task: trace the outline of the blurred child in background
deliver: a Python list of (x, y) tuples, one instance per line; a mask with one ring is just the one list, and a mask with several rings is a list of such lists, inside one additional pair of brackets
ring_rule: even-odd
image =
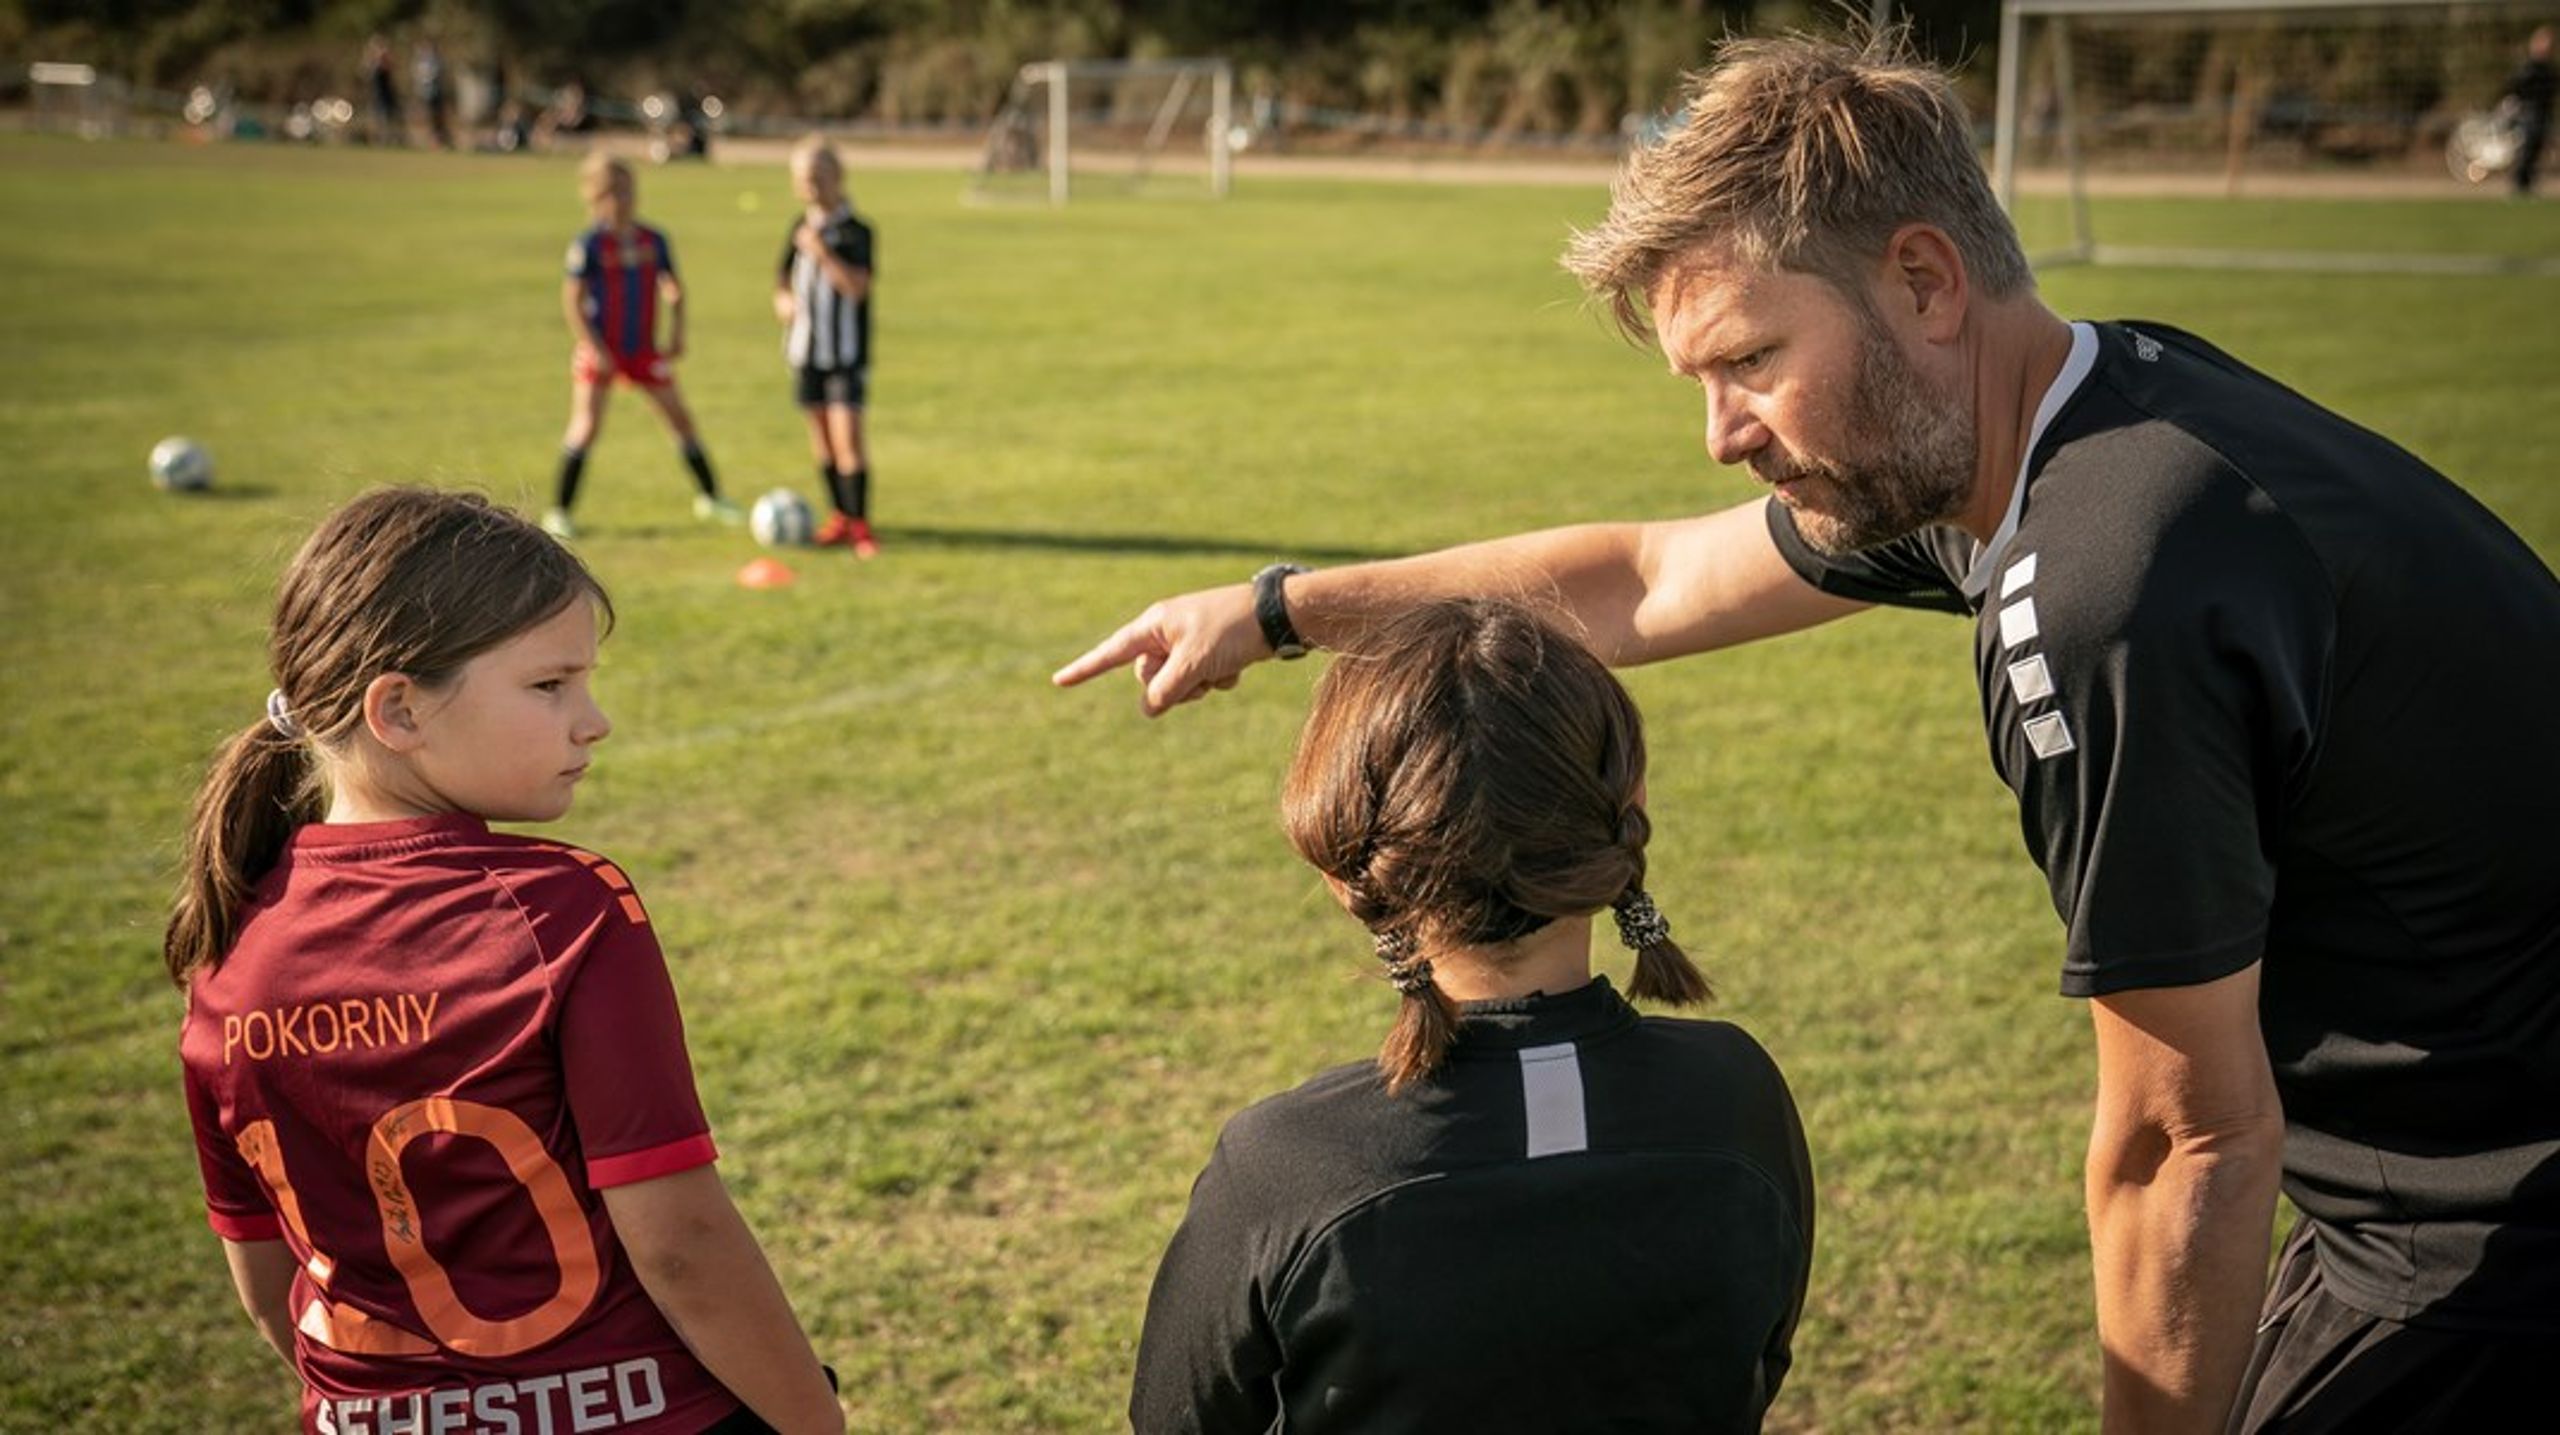
[[(724, 497), (676, 382), (672, 366), (685, 350), (684, 295), (665, 233), (636, 221), (636, 179), (625, 162), (600, 152), (590, 155), (580, 169), (581, 191), (594, 222), (569, 245), (561, 303), (574, 340), (572, 413), (564, 439), (553, 504), (543, 518), (543, 528), (562, 540), (576, 536), (572, 513), (590, 448), (600, 433), (611, 388), (617, 380), (635, 385), (658, 410), (677, 442), (697, 490), (695, 516), (733, 524), (743, 522), (744, 510)], [(665, 342), (661, 348), (659, 315), (665, 309)]]
[(823, 136), (813, 134), (799, 143), (789, 159), (793, 186), (801, 205), (782, 250), (773, 297), (775, 315), (787, 328), (785, 355), (794, 372), (796, 397), (809, 426), (812, 450), (834, 511), (816, 536), (819, 544), (851, 546), (858, 557), (870, 558), (879, 550), (868, 515), (870, 480), (863, 425), (871, 344), (870, 296), (876, 271), (873, 228), (854, 214), (845, 191), (841, 159)]

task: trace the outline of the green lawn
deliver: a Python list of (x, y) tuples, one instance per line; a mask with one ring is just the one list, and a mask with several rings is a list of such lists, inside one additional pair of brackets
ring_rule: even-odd
[[(646, 891), (674, 967), (727, 1174), (866, 1430), (1096, 1430), (1116, 1422), (1152, 1265), (1222, 1118), (1246, 1102), (1373, 1049), (1392, 1012), (1361, 940), (1279, 838), (1274, 792), (1316, 663), (1257, 671), (1238, 692), (1149, 725), (1124, 680), (1062, 695), (1044, 675), (1151, 598), (1291, 557), (1334, 563), (1542, 524), (1699, 511), (1747, 491), (1701, 458), (1697, 397), (1602, 330), (1553, 263), (1567, 227), (1601, 212), (1597, 190), (1248, 181), (1232, 201), (972, 209), (956, 174), (866, 174), (854, 155), (855, 192), (882, 232), (874, 427), (883, 559), (802, 554), (796, 588), (741, 591), (747, 539), (691, 522), (682, 472), (653, 419), (625, 395), (590, 465), (582, 546), (621, 608), (599, 689), (619, 725), (562, 836), (614, 855)], [(261, 711), (263, 618), (278, 566), (318, 514), (372, 482), (428, 481), (540, 504), (567, 405), (558, 258), (581, 219), (567, 162), (5, 140), (0, 156), (0, 785), (0, 1429), (254, 1430), (288, 1423), (292, 1386), (235, 1309), (201, 1210), (156, 942), (184, 809), (209, 749)], [(1884, 613), (1761, 648), (1632, 675), (1654, 728), (1655, 891), (1724, 997), (1792, 1075), (1812, 1139), (1823, 1204), (1815, 1292), (1774, 1423), (1789, 1430), (2093, 1429), (2096, 1377), (2077, 1175), (2090, 1068), (2079, 1007), (2054, 995), (2059, 930), (1983, 753), (1963, 623)], [(2440, 463), (2550, 553), (2560, 552), (2558, 280), (2292, 277), (2074, 269), (2046, 283), (2065, 312), (2191, 326)], [(764, 297), (788, 201), (778, 169), (648, 170), (641, 212), (672, 232), (693, 300), (685, 386), (733, 493), (813, 483)], [(172, 499), (142, 481), (149, 446), (170, 432), (204, 440), (221, 468), (214, 495)], [(2560, 249), (2560, 208), (2499, 210), (2527, 244)], [(2338, 226), (2434, 222), (2408, 207), (2329, 205)]]

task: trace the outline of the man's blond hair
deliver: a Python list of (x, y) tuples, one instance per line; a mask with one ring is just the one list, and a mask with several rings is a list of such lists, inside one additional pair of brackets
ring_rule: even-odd
[(1912, 222), (1931, 223), (1950, 235), (1974, 283), (1992, 295), (2014, 294), (2033, 283), (2014, 230), (1993, 197), (1974, 147), (1969, 119), (1945, 72), (1910, 53), (1903, 31), (1895, 30), (1845, 41), (1802, 36), (1725, 42), (1711, 66), (1688, 77), (1684, 122), (1663, 140), (1629, 155), (1613, 185), (1610, 211), (1598, 227), (1576, 233), (1562, 261), (1595, 300), (1606, 300), (1621, 330), (1638, 343), (1650, 335), (1650, 296), (1656, 284), (1678, 262), (1704, 249), (1747, 263), (1813, 274), (1856, 296), (1896, 230)]

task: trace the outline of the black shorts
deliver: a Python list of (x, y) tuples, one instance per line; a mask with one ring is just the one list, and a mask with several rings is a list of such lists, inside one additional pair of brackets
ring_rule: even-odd
[(2519, 1412), (2546, 1407), (2550, 1373), (2560, 1362), (2560, 1334), (2499, 1334), (2409, 1325), (2373, 1316), (2342, 1303), (2327, 1287), (2312, 1242), (2313, 1224), (2301, 1220), (2279, 1258), (2246, 1375), (2227, 1428), (2231, 1435), (2453, 1435), (2516, 1429)]
[(794, 370), (797, 402), (802, 408), (845, 407), (857, 409), (864, 407), (867, 387), (867, 367), (831, 369), (799, 367)]

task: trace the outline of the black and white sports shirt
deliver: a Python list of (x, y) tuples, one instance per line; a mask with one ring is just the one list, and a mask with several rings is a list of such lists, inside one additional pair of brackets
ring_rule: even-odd
[[(821, 264), (797, 248), (797, 233), (811, 223), (804, 214), (795, 219), (782, 248), (777, 278), (795, 296), (794, 315), (786, 336), (785, 356), (795, 369), (838, 370), (866, 367), (870, 357), (870, 309), (867, 290), (862, 298), (848, 298), (830, 283)], [(826, 249), (849, 267), (867, 273), (876, 271), (874, 232), (846, 206), (839, 206), (820, 226)]]
[(2261, 1022), (2288, 1124), (2285, 1191), (2316, 1222), (2322, 1266), (2340, 1298), (2383, 1318), (2482, 1329), (2560, 1330), (2560, 585), (2538, 555), (2471, 497), (2414, 457), (2180, 331), (2140, 322), (2075, 326), (2075, 359), (2049, 395), (2009, 520), (1988, 546), (1941, 527), (1844, 559), (1815, 554), (1774, 501), (1770, 530), (1796, 571), (1818, 587), (1848, 597), (1976, 614), (1978, 672), (1990, 749), (2068, 932), (2061, 988), (2077, 997), (2207, 982), (2261, 961)]
[(1730, 1024), (1639, 1017), (1602, 978), (1563, 995), (1467, 1006), (1461, 1036), (1443, 1070), (1391, 1098), (1372, 1062), (1338, 1068), (1240, 1113), (1225, 1129), (1155, 1279), (1138, 1354), (1130, 1417), (1139, 1434), (1292, 1430), (1502, 1432), (1756, 1430), (1789, 1365), (1791, 1335), (1804, 1298), (1812, 1236), (1812, 1183), (1802, 1134), (1781, 1073), (1751, 1038)]

